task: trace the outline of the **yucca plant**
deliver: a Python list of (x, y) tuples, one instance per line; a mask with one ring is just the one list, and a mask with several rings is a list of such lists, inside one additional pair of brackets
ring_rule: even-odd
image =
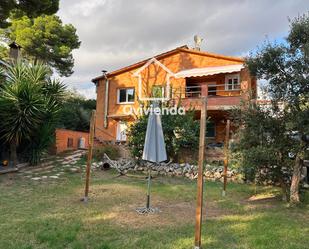
[[(17, 161), (16, 153), (16, 149), (22, 141), (28, 141), (27, 149), (29, 150), (30, 160), (34, 163), (39, 162), (41, 154), (47, 149), (50, 144), (44, 142), (37, 142), (41, 139), (44, 141), (50, 140), (45, 136), (53, 136), (54, 127), (57, 121), (58, 114), (60, 110), (60, 104), (65, 88), (63, 84), (55, 80), (50, 80), (50, 71), (49, 67), (39, 62), (33, 63), (23, 60), (10, 63), (3, 63), (0, 78), (2, 79), (0, 91), (0, 129), (3, 139), (10, 144), (11, 156), (11, 160), (15, 165)], [(50, 125), (48, 134), (46, 128), (42, 128), (48, 124)], [(31, 154), (35, 155), (36, 159), (32, 161)], [(36, 150), (35, 154), (30, 150)]]
[(47, 151), (54, 142), (55, 138), (54, 134), (55, 128), (54, 124), (52, 123), (47, 122), (42, 124), (37, 131), (35, 135), (33, 135), (31, 140), (28, 144), (26, 148), (26, 157), (32, 166), (33, 165), (37, 165), (40, 161), (45, 152), (47, 152)]

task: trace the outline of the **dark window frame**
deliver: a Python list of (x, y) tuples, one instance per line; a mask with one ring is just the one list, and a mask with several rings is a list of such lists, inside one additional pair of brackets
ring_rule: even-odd
[[(129, 88), (119, 88), (117, 91), (117, 104), (131, 104), (135, 102), (135, 88), (131, 87), (127, 87)], [(125, 91), (125, 100), (121, 100), (121, 92), (124, 91)], [(133, 94), (128, 92), (128, 91), (132, 91), (133, 89)], [(131, 98), (129, 97), (132, 96)]]

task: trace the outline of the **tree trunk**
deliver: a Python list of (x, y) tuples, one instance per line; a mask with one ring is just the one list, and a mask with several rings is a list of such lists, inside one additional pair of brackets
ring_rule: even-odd
[(14, 167), (16, 167), (17, 163), (17, 146), (15, 140), (13, 140), (12, 142), (11, 140), (10, 147), (10, 165)]
[(295, 164), (294, 164), (292, 180), (290, 190), (290, 203), (292, 204), (296, 204), (300, 202), (299, 193), (299, 185), (301, 176), (301, 172), (303, 164), (303, 161), (299, 153), (298, 153), (295, 160)]

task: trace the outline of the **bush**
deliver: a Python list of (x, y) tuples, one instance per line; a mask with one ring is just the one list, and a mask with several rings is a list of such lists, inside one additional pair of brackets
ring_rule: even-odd
[[(194, 111), (187, 111), (185, 115), (175, 114), (177, 115), (170, 115), (165, 114), (161, 116), (162, 124), (167, 153), (169, 158), (175, 160), (173, 161), (178, 161), (181, 149), (191, 150), (192, 152), (198, 149), (199, 133), (199, 122), (194, 119)], [(128, 135), (128, 140), (129, 148), (131, 153), (134, 158), (141, 159), (143, 151), (146, 132), (147, 126), (148, 116), (144, 115), (141, 116), (129, 127), (127, 137)]]

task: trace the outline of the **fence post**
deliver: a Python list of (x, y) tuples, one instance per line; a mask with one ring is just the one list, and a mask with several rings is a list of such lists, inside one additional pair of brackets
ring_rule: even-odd
[(224, 173), (223, 171), (224, 180), (223, 187), (222, 196), (224, 196), (226, 195), (227, 177), (227, 173), (229, 157), (229, 141), (230, 125), (230, 121), (228, 118), (226, 125), (225, 143), (224, 146)]
[(200, 128), (199, 149), (198, 170), (197, 191), (197, 200), (196, 215), (195, 236), (195, 249), (200, 249), (201, 247), (201, 240), (202, 218), (203, 196), (203, 167), (204, 163), (205, 145), (206, 128), (207, 110), (207, 97), (206, 97), (202, 99), (201, 113), (200, 124)]
[(85, 194), (83, 200), (84, 202), (88, 202), (89, 186), (90, 178), (91, 164), (93, 151), (93, 147), (95, 131), (96, 112), (97, 111), (93, 110), (91, 116), (90, 124), (89, 143), (88, 150), (87, 163), (86, 170), (85, 189)]

